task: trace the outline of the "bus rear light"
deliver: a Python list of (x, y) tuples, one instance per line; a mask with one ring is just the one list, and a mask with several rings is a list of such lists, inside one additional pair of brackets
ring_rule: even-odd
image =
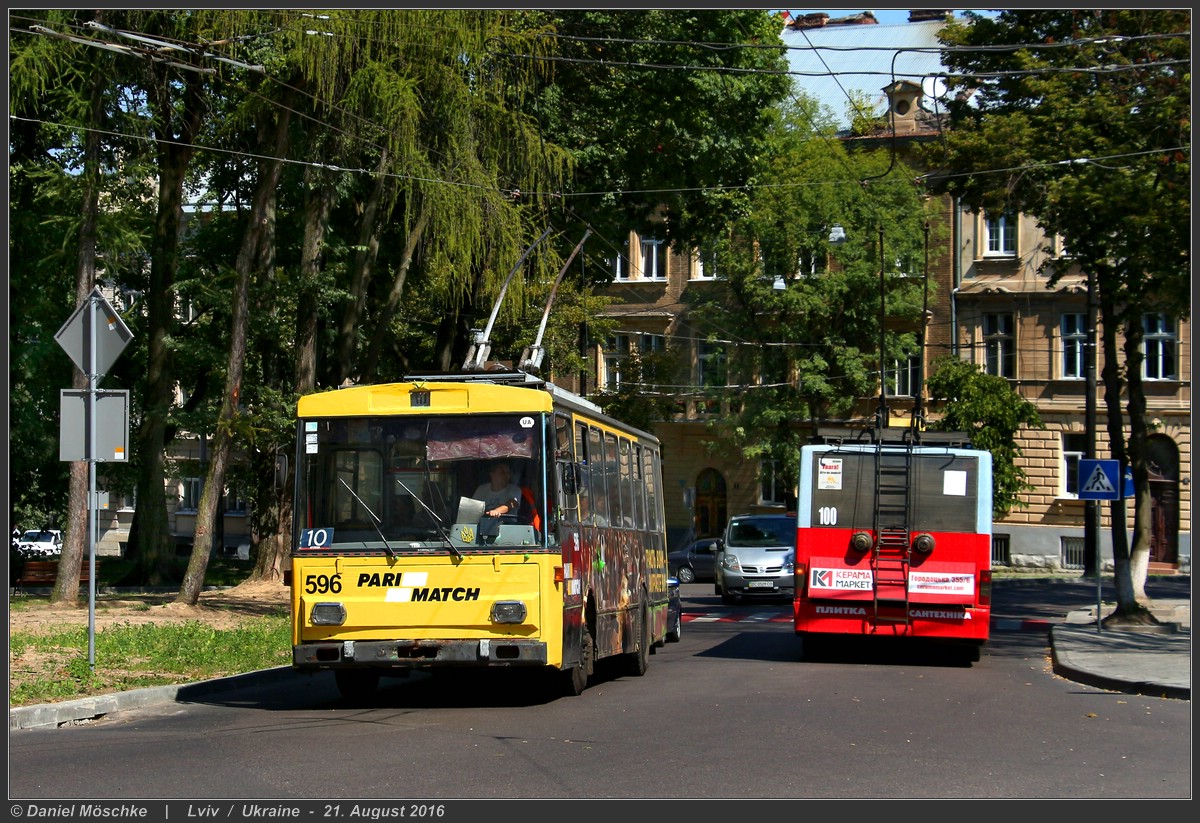
[(346, 619), (346, 610), (341, 602), (323, 602), (314, 604), (310, 616), (310, 622), (314, 625), (343, 625)]
[(935, 548), (935, 540), (931, 534), (924, 533), (917, 536), (913, 542), (912, 547), (914, 551), (925, 554), (929, 553)]
[(553, 573), (553, 579), (555, 583), (560, 583), (564, 582), (565, 576), (564, 571), (564, 567), (560, 566), (555, 566)]
[(992, 574), (991, 570), (983, 570), (980, 572), (979, 585), (979, 606), (990, 606), (991, 596)]
[(860, 531), (853, 534), (850, 541), (850, 548), (855, 551), (860, 552), (865, 552), (870, 550), (874, 541), (869, 533)]
[(497, 601), (492, 605), (490, 618), (493, 623), (524, 623), (527, 613), (526, 605), (521, 601)]
[(806, 574), (806, 567), (803, 563), (796, 562), (794, 565), (794, 592), (795, 596), (799, 596), (803, 590)]

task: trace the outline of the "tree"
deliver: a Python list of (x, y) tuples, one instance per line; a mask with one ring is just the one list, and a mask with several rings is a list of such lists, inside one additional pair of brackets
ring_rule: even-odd
[(933, 428), (940, 431), (959, 431), (968, 433), (973, 447), (989, 451), (993, 458), (993, 516), (1001, 519), (1014, 509), (1026, 506), (1020, 495), (1034, 490), (1016, 461), (1022, 454), (1015, 437), (1022, 427), (1045, 429), (1035, 406), (1015, 393), (1004, 378), (983, 373), (978, 366), (953, 357), (945, 357), (935, 363), (926, 384), (932, 404), (941, 414)]
[(756, 169), (775, 105), (787, 96), (790, 86), (777, 17), (761, 9), (556, 10), (547, 14), (560, 56), (552, 77), (528, 103), (544, 134), (572, 154), (577, 170), (564, 197), (566, 208), (607, 240), (633, 229), (687, 249), (727, 230), (729, 222), (746, 210), (746, 185)]
[(1190, 146), (1190, 10), (1092, 10), (1002, 11), (994, 18), (975, 17), (967, 24), (949, 24), (942, 32), (945, 64), (955, 73), (948, 85), (967, 91), (950, 106), (951, 126), (943, 143), (928, 154), (930, 165), (943, 171), (932, 187), (958, 196), (973, 209), (1014, 209), (1034, 216), (1048, 237), (1060, 236), (1080, 269), (1094, 277), (1102, 327), (1104, 394), (1112, 456), (1131, 467), (1136, 495), (1132, 547), (1128, 544), (1124, 500), (1111, 504), (1117, 618), (1144, 615), (1144, 585), (1149, 549), (1150, 497), (1146, 448), (1146, 403), (1141, 371), (1142, 317), (1151, 311), (1182, 319), (1189, 314)]
[[(30, 118), (28, 127), (15, 130), (10, 146), (14, 187), (22, 202), (11, 225), (13, 242), (12, 297), (14, 340), (14, 397), (25, 396), (18, 408), (36, 412), (47, 401), (56, 403), (58, 387), (42, 381), (61, 375), (51, 364), (61, 362), (61, 350), (26, 362), (25, 357), (53, 340), (37, 330), (42, 321), (64, 320), (71, 310), (87, 301), (97, 283), (98, 269), (110, 279), (121, 267), (122, 258), (141, 249), (136, 209), (128, 208), (130, 187), (121, 184), (122, 175), (136, 175), (139, 167), (133, 156), (126, 155), (125, 167), (118, 170), (119, 142), (102, 137), (121, 118), (126, 104), (113, 80), (114, 68), (111, 55), (62, 36), (93, 17), (85, 12), (61, 11), (17, 13), (21, 26), (13, 30), (25, 34), (11, 55), (10, 80), (14, 112)], [(43, 487), (39, 481), (46, 473), (16, 460), (11, 476), (22, 478), (13, 488), (25, 502), (40, 494), (59, 499), (48, 507), (60, 513), (35, 514), (26, 507), (22, 517), (33, 516), (43, 526), (67, 519), (62, 555), (51, 599), (60, 603), (76, 603), (89, 518), (87, 461), (72, 461), (64, 501), (61, 488)], [(17, 426), (22, 432), (19, 455), (60, 435), (36, 420), (27, 419)], [(74, 302), (53, 307), (72, 254)], [(36, 124), (44, 117), (61, 123), (78, 122), (78, 131)], [(78, 368), (71, 371), (75, 389), (89, 388), (87, 378)], [(57, 414), (44, 414), (41, 419), (57, 423)]]
[[(687, 318), (708, 350), (708, 357), (724, 360), (725, 372), (713, 375), (709, 399), (726, 401), (733, 415), (712, 420), (714, 441), (734, 445), (744, 459), (777, 461), (785, 486), (794, 487), (798, 477), (799, 448), (810, 432), (824, 422), (849, 422), (862, 398), (879, 393), (882, 370), (915, 352), (923, 294), (921, 271), (924, 206), (911, 172), (884, 151), (849, 154), (832, 133), (832, 122), (805, 99), (779, 109), (755, 177), (772, 182), (751, 192), (748, 213), (719, 241), (703, 246), (701, 252), (720, 278), (696, 293)], [(838, 246), (829, 242), (832, 226), (841, 224), (848, 239)]]

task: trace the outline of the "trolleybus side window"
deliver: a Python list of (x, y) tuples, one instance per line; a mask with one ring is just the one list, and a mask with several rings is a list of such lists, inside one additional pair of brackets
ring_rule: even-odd
[(622, 521), (620, 488), (618, 475), (619, 467), (618, 462), (617, 439), (616, 435), (612, 433), (604, 433), (603, 472), (607, 489), (607, 505), (608, 521), (610, 525), (621, 525)]
[(631, 459), (631, 468), (633, 479), (632, 485), (634, 509), (634, 527), (640, 530), (646, 527), (645, 513), (645, 485), (642, 470), (642, 448), (640, 444), (634, 444)]
[(631, 466), (631, 443), (627, 438), (621, 437), (618, 442), (619, 483), (622, 515), (620, 525), (630, 528), (635, 527)]

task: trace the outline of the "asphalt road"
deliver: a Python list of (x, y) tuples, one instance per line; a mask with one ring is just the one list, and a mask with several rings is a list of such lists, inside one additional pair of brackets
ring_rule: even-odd
[[(214, 799), (305, 801), (317, 817), (329, 801), (451, 801), (471, 799), (567, 799), (963, 798), (1190, 798), (1190, 703), (1114, 694), (1064, 680), (1051, 672), (1045, 630), (996, 632), (979, 664), (950, 663), (935, 652), (867, 646), (825, 662), (801, 661), (784, 603), (722, 606), (705, 583), (686, 587), (684, 638), (657, 651), (644, 678), (601, 675), (579, 698), (536, 699), (515, 680), (501, 677), (413, 678), (395, 681), (365, 705), (342, 703), (328, 676), (290, 678), (282, 683), (117, 715), (93, 724), (10, 733), (10, 799), (91, 798), (158, 800), (190, 804)], [(1008, 586), (1002, 599), (1014, 614), (1037, 614), (1054, 599), (1084, 596), (1071, 586)], [(692, 816), (731, 809), (730, 805), (686, 807)], [(1075, 604), (1053, 605), (1059, 619)]]

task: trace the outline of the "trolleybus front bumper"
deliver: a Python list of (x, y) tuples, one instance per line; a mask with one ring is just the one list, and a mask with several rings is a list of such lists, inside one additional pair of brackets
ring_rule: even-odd
[(406, 640), (342, 641), (306, 643), (293, 646), (293, 668), (312, 670), (362, 667), (423, 668), (445, 666), (545, 666), (548, 661), (547, 646), (541, 641), (513, 638), (467, 640)]

